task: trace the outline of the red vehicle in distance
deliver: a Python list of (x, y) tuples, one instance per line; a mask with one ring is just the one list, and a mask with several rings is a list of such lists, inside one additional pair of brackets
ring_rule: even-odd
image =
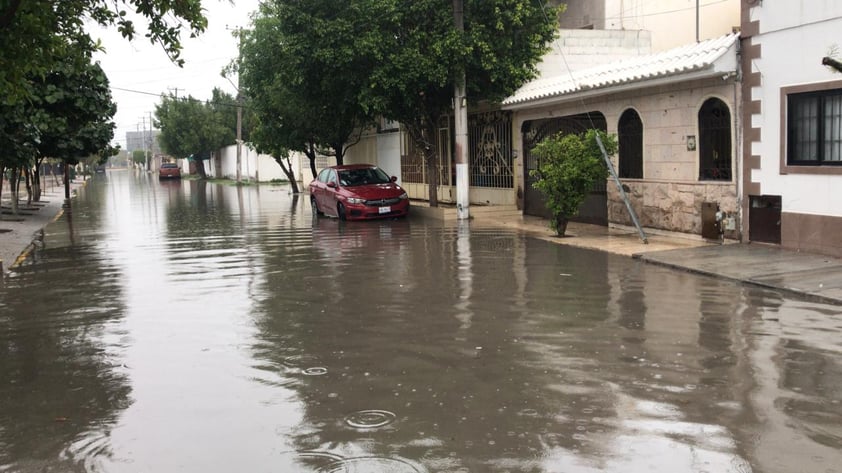
[(180, 169), (177, 164), (173, 163), (162, 163), (159, 168), (159, 179), (180, 179), (181, 177)]
[(345, 220), (358, 220), (397, 217), (403, 217), (408, 214), (410, 205), (408, 195), (396, 182), (397, 178), (389, 175), (376, 166), (368, 164), (355, 164), (351, 165), (332, 166), (322, 170), (317, 177), (309, 184), (308, 189), (311, 196), (311, 205), (314, 216), (326, 215)]

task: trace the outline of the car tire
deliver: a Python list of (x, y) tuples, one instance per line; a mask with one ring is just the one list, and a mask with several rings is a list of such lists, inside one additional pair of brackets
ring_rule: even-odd
[(311, 206), (314, 218), (323, 215), (323, 212), (320, 211), (317, 204), (315, 197), (311, 197)]
[(346, 213), (344, 205), (340, 202), (337, 202), (337, 215), (340, 221), (345, 221), (346, 219)]

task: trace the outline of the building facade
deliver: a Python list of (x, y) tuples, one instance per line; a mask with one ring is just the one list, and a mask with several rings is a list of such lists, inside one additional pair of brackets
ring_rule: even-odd
[(825, 57), (840, 59), (839, 45), (842, 28), (842, 2), (797, 0), (782, 2), (744, 0), (742, 7), (742, 55), (745, 138), (743, 149), (743, 211), (747, 216), (745, 230), (749, 241), (779, 244), (784, 248), (842, 256), (842, 194), (838, 190), (842, 184), (842, 74), (822, 64)]

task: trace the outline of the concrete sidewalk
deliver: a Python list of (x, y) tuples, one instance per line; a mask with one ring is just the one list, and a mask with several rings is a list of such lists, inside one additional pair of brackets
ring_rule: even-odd
[[(57, 186), (49, 186), (42, 193), (41, 200), (26, 207), (25, 201), (20, 204), (20, 215), (11, 215), (8, 188), (8, 183), (4, 182), (2, 200), (2, 213), (0, 213), (0, 275), (7, 273), (15, 264), (18, 259), (27, 255), (39, 232), (51, 222), (61, 215), (64, 202), (64, 188)], [(80, 175), (71, 185), (71, 197), (75, 195), (76, 189), (86, 183)]]
[(472, 225), (483, 226), (491, 225), (518, 229), (539, 238), (559, 244), (599, 250), (636, 258), (648, 263), (670, 267), (679, 270), (761, 286), (813, 300), (842, 306), (842, 259), (821, 255), (787, 250), (771, 245), (709, 242), (697, 237), (672, 234), (648, 232), (648, 244), (643, 243), (636, 230), (625, 228), (612, 228), (571, 222), (568, 227), (567, 237), (559, 238), (549, 229), (547, 220), (535, 217), (522, 216), (517, 213), (478, 213), (474, 214)]

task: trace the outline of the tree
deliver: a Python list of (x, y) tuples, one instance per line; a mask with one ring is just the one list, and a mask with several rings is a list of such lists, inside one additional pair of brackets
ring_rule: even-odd
[(543, 3), (530, 0), (465, 0), (464, 15), (464, 32), (458, 32), (454, 26), (451, 3), (438, 0), (417, 0), (401, 2), (390, 0), (359, 1), (359, 20), (364, 24), (367, 65), (368, 85), (360, 90), (360, 100), (365, 109), (402, 122), (417, 148), (423, 152), (430, 171), (430, 205), (437, 206), (437, 161), (435, 139), (440, 118), (451, 113), (455, 78), (465, 72), (467, 80), (467, 94), (471, 103), (494, 102), (512, 94), (518, 87), (536, 76), (536, 65), (555, 36), (559, 10), (544, 7)]
[(180, 58), (182, 30), (186, 30), (192, 38), (205, 30), (207, 21), (202, 12), (200, 0), (171, 1), (167, 0), (8, 0), (0, 3), (0, 63), (0, 101), (12, 104), (30, 96), (27, 78), (42, 75), (49, 71), (55, 62), (66, 56), (68, 45), (91, 52), (98, 47), (86, 31), (86, 20), (104, 26), (115, 26), (124, 37), (130, 40), (137, 35), (135, 20), (140, 19), (147, 21), (147, 32), (145, 36), (153, 43), (158, 43), (176, 64), (181, 65), (184, 61)]
[[(202, 179), (207, 177), (204, 167), (204, 160), (210, 159), (212, 153), (227, 145), (235, 142), (235, 131), (226, 125), (224, 116), (212, 102), (202, 102), (190, 96), (186, 98), (177, 98), (173, 96), (162, 96), (160, 104), (156, 105), (155, 116), (156, 120), (155, 125), (160, 129), (159, 142), (163, 150), (170, 155), (183, 158), (190, 157), (197, 162), (197, 168)], [(214, 90), (213, 94), (217, 98), (221, 92)]]
[(330, 0), (315, 0), (304, 2), (277, 0), (262, 3), (251, 30), (243, 31), (240, 38), (241, 50), (238, 65), (241, 88), (247, 96), (257, 118), (267, 131), (266, 123), (273, 122), (271, 128), (276, 136), (259, 135), (270, 139), (265, 147), (301, 151), (308, 156), (313, 177), (316, 173), (315, 162), (317, 154), (334, 155), (338, 164), (342, 164), (346, 150), (358, 141), (363, 128), (373, 123), (373, 112), (365, 109), (359, 99), (359, 91), (367, 85), (368, 58), (366, 51), (371, 35), (366, 29), (370, 25), (357, 7), (370, 1), (338, 2)]
[(597, 141), (598, 133), (608, 154), (613, 155), (617, 149), (616, 139), (604, 133), (592, 129), (581, 135), (571, 134), (565, 135), (559, 134), (544, 140), (534, 148), (533, 153), (539, 160), (538, 169), (530, 172), (538, 179), (532, 185), (546, 197), (546, 204), (551, 213), (550, 227), (560, 236), (564, 236), (569, 219), (577, 215), (579, 209), (596, 181), (607, 178), (607, 168)]
[[(52, 65), (50, 69), (42, 74), (32, 74), (27, 79), (29, 99), (24, 101), (0, 103), (0, 142), (6, 152), (0, 159), (1, 165), (13, 168), (13, 182), (19, 175), (25, 175), (34, 167), (30, 199), (40, 200), (40, 163), (46, 157), (56, 158), (68, 164), (76, 164), (80, 158), (104, 151), (113, 137), (114, 125), (111, 120), (117, 108), (112, 100), (108, 80), (98, 63), (92, 62), (88, 51), (81, 45), (64, 44), (67, 55)], [(65, 181), (65, 195), (69, 200), (69, 182)], [(12, 190), (14, 194), (13, 201), (17, 200), (15, 184)]]

